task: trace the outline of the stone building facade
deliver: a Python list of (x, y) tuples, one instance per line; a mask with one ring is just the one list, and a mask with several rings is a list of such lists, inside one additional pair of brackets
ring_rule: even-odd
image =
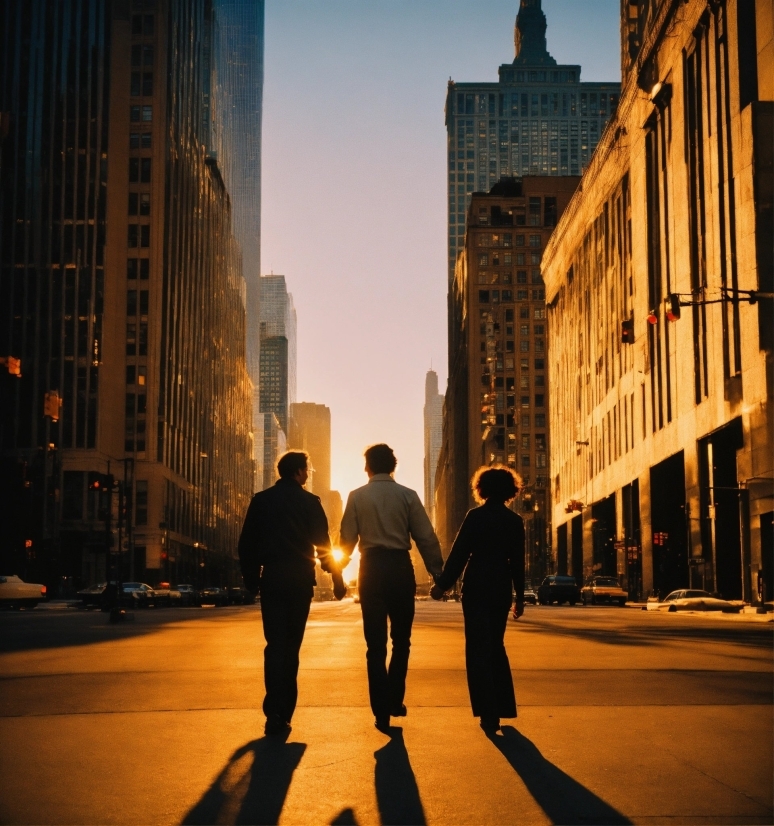
[(532, 577), (540, 576), (545, 568), (549, 438), (547, 413), (549, 394), (545, 291), (540, 269), (541, 255), (580, 178), (575, 176), (555, 177), (528, 176), (522, 179), (504, 178), (487, 193), (474, 193), (468, 214), (465, 245), (459, 257), (449, 301), (449, 379), (444, 404), (443, 434), (436, 479), (436, 526), (444, 551), (448, 551), (467, 510), (474, 505), (469, 479), (481, 465), (506, 464), (520, 473), (527, 487), (519, 503), (528, 524), (529, 544), (528, 569)]
[(620, 104), (543, 256), (550, 348), (551, 497), (556, 571), (583, 578), (596, 573), (620, 577), (633, 599), (691, 586), (721, 593), (725, 598), (755, 599), (760, 576), (772, 594), (772, 517), (774, 486), (774, 439), (772, 435), (772, 161), (774, 101), (774, 22), (771, 2), (748, 0), (654, 0), (624, 3), (622, 7), (622, 90)]

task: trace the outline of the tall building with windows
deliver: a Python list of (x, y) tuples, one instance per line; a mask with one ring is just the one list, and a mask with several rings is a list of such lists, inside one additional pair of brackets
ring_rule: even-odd
[(580, 179), (573, 176), (553, 177), (529, 176), (522, 179), (504, 178), (487, 193), (474, 193), (468, 212), (465, 245), (458, 259), (450, 304), (449, 381), (444, 403), (443, 434), (436, 479), (436, 525), (443, 548), (447, 552), (468, 509), (474, 505), (469, 480), (480, 465), (504, 464), (518, 471), (526, 486), (519, 502), (527, 527), (527, 572), (533, 579), (544, 575), (546, 564), (549, 435), (548, 426), (549, 399), (545, 292), (540, 270), (541, 254)]
[[(127, 578), (228, 582), (236, 577), (236, 541), (251, 487), (250, 385), (245, 362), (245, 318), (239, 254), (232, 236), (230, 200), (212, 144), (213, 7), (205, 0), (77, 0), (5, 4), (0, 12), (3, 70), (0, 74), (1, 147), (0, 174), (0, 291), (3, 296), (0, 353), (22, 359), (21, 379), (4, 375), (1, 400), (3, 568), (58, 586), (63, 580), (78, 585), (105, 579), (107, 563)], [(113, 476), (117, 490), (105, 492), (106, 475)]]
[(260, 290), (260, 369), (258, 391), (260, 412), (275, 414), (284, 433), (288, 434), (289, 409), (296, 397), (296, 315), (292, 295), (288, 292), (284, 275), (262, 275), (259, 282)]
[(763, 582), (770, 600), (774, 581), (774, 417), (772, 413), (774, 330), (774, 250), (772, 243), (772, 147), (774, 143), (774, 14), (771, 3), (748, 0), (651, 0), (622, 3), (622, 94), (617, 113), (547, 247), (542, 260), (548, 303), (550, 342), (552, 508), (556, 570), (582, 578), (597, 574), (618, 577), (634, 599), (688, 587), (717, 591), (725, 598), (759, 601)]
[(447, 134), (448, 175), (448, 278), (452, 283), (457, 255), (463, 249), (466, 217), (473, 191), (487, 192), (501, 177), (535, 175), (561, 176), (578, 175), (589, 162), (606, 124), (618, 103), (620, 84), (616, 82), (581, 82), (581, 67), (577, 65), (558, 65), (546, 48), (546, 22), (540, 0), (521, 0), (515, 27), (515, 57), (514, 62), (500, 65), (498, 82), (478, 83), (449, 81), (445, 106)]
[(215, 134), (218, 161), (231, 199), (233, 233), (241, 251), (243, 276), (246, 288), (248, 370), (253, 384), (257, 387), (259, 382), (260, 320), (259, 313), (260, 291), (261, 175), (261, 152), (265, 0), (215, 0), (215, 33), (213, 45), (216, 71), (214, 88)]
[(299, 449), (309, 453), (312, 469), (307, 489), (318, 495), (331, 490), (331, 418), (330, 409), (325, 405), (306, 402), (290, 404), (290, 419), (288, 439), (289, 449)]
[(444, 396), (438, 392), (438, 374), (432, 369), (426, 373), (425, 390), (425, 401), (423, 413), (424, 435), (424, 505), (432, 522), (434, 521), (435, 483), (435, 475), (441, 446), (443, 423), (443, 402)]

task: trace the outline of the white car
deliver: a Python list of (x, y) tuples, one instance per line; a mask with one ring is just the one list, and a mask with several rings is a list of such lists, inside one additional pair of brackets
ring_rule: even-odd
[(715, 597), (707, 591), (696, 589), (681, 589), (672, 592), (660, 603), (654, 605), (655, 610), (674, 612), (681, 611), (722, 611), (726, 613), (737, 613), (743, 608), (744, 602), (733, 602)]
[(33, 608), (46, 596), (46, 586), (41, 584), (25, 583), (17, 575), (0, 576), (0, 606), (11, 608)]

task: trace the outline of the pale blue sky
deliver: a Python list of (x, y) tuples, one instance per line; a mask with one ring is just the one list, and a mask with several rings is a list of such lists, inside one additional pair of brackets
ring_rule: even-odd
[[(332, 411), (332, 483), (343, 494), (365, 482), (361, 452), (371, 441), (389, 441), (399, 457), (397, 480), (422, 492), (424, 377), (432, 362), (444, 390), (447, 376), (446, 299), (446, 209), (444, 104), (448, 77), (460, 82), (496, 81), (498, 65), (514, 60), (513, 28), (519, 0), (267, 0), (266, 11), (265, 74), (263, 136), (262, 271), (285, 274), (298, 312), (298, 400), (328, 404)], [(548, 23), (548, 49), (559, 63), (581, 64), (583, 81), (619, 79), (619, 0), (542, 0)]]

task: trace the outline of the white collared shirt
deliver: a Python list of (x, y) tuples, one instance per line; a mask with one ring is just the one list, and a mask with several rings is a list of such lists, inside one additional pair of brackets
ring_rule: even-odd
[(341, 525), (341, 543), (349, 554), (358, 543), (361, 552), (373, 548), (408, 550), (411, 546), (411, 538), (415, 541), (428, 571), (432, 574), (440, 574), (443, 564), (440, 545), (426, 512), (416, 492), (395, 482), (391, 475), (386, 473), (373, 475), (367, 484), (350, 492)]

